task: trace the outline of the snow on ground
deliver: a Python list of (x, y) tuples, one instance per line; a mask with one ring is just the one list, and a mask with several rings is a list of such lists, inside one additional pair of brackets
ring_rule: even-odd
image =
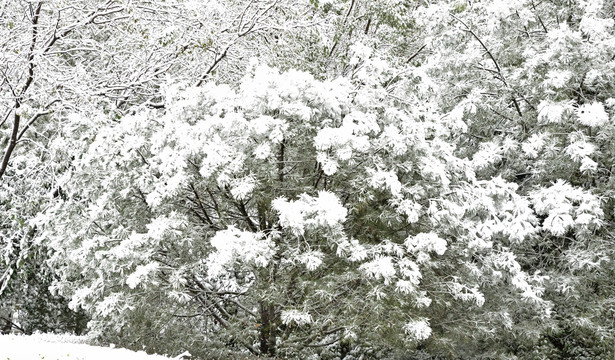
[[(110, 360), (167, 360), (172, 359), (167, 357), (158, 355), (147, 355), (144, 351), (136, 352), (125, 349), (106, 347), (93, 346), (85, 344), (87, 338), (67, 335), (36, 334), (31, 336), (13, 335), (0, 335), (0, 360)], [(183, 357), (179, 356), (173, 359), (180, 359)]]

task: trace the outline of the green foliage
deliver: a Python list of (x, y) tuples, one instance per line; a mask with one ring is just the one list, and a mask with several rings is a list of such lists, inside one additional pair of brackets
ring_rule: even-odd
[(14, 331), (30, 334), (35, 332), (52, 333), (65, 333), (84, 334), (87, 326), (88, 318), (86, 314), (81, 311), (75, 312), (69, 309), (65, 298), (50, 292), (49, 288), (57, 278), (54, 272), (47, 266), (48, 250), (44, 247), (38, 247), (27, 252), (27, 257), (21, 259), (19, 264), (15, 264), (15, 270), (1, 296), (3, 309), (8, 311), (6, 315), (10, 316), (10, 320), (14, 323)]

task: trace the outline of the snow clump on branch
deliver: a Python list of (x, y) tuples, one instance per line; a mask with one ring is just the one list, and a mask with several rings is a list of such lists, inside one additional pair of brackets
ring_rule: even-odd
[(319, 227), (328, 227), (332, 228), (345, 221), (348, 211), (341, 203), (335, 194), (327, 191), (319, 191), (317, 198), (303, 193), (297, 201), (289, 201), (283, 198), (278, 198), (272, 201), (272, 207), (279, 213), (281, 226), (291, 230), (294, 235), (298, 236), (303, 235), (305, 231), (311, 229)]

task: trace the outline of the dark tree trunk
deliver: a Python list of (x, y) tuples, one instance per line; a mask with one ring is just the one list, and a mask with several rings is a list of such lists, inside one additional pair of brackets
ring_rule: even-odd
[(277, 329), (275, 309), (274, 305), (265, 302), (261, 302), (260, 307), (261, 320), (260, 331), (260, 350), (261, 354), (266, 355), (275, 356), (276, 350), (276, 343)]

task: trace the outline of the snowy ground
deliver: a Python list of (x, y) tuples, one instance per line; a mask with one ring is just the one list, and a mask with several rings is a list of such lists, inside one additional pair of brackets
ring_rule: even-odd
[[(144, 352), (135, 352), (130, 350), (87, 345), (84, 338), (74, 336), (38, 334), (33, 336), (10, 335), (0, 335), (0, 360), (110, 360), (168, 360), (172, 358), (156, 355), (148, 355)], [(179, 356), (173, 359), (180, 359), (183, 357)]]

